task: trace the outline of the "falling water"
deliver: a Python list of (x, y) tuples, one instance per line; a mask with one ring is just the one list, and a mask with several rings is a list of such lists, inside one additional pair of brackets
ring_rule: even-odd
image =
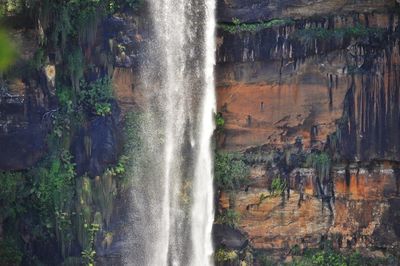
[(213, 218), (213, 162), (211, 148), (211, 140), (214, 128), (213, 116), (215, 108), (214, 78), (213, 74), (215, 45), (215, 0), (147, 0), (151, 23), (150, 36), (145, 54), (146, 60), (142, 63), (139, 89), (141, 114), (137, 121), (139, 133), (138, 143), (132, 152), (135, 154), (131, 171), (133, 182), (131, 192), (131, 209), (130, 244), (124, 259), (126, 265), (154, 266), (173, 265), (185, 265), (203, 266), (212, 265), (212, 255), (213, 251), (211, 233)]

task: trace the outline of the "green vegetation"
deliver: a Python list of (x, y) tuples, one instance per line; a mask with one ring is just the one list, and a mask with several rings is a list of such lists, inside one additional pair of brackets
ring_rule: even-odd
[(73, 89), (78, 90), (79, 90), (80, 86), (81, 79), (83, 78), (84, 74), (84, 61), (82, 52), (80, 48), (76, 48), (69, 52), (66, 56), (66, 61), (65, 74), (69, 79), (71, 85)]
[(33, 69), (38, 71), (44, 64), (45, 66), (46, 61), (45, 50), (41, 48), (37, 49), (30, 63)]
[(6, 70), (15, 60), (17, 55), (16, 50), (10, 39), (5, 32), (1, 31), (0, 32), (0, 72)]
[[(30, 224), (32, 233), (37, 241), (49, 241), (56, 240), (59, 245), (60, 252), (64, 257), (69, 252), (72, 242), (72, 226), (73, 206), (72, 204), (74, 195), (73, 188), (75, 175), (74, 166), (71, 162), (72, 158), (68, 152), (56, 149), (51, 154), (36, 167), (27, 172), (4, 172), (0, 174), (1, 189), (0, 196), (0, 201), (1, 207), (4, 211), (0, 216), (0, 223), (6, 227), (5, 236), (9, 247), (6, 249), (0, 248), (0, 261), (6, 261), (13, 257), (13, 260), (22, 260), (22, 255), (23, 246), (18, 235), (19, 226), (23, 217), (26, 223)], [(19, 265), (19, 263), (14, 264), (10, 263), (9, 265)]]
[(238, 189), (243, 185), (247, 184), (248, 180), (247, 178), (249, 174), (249, 168), (244, 162), (244, 158), (242, 154), (231, 153), (217, 152), (215, 159), (215, 183), (218, 188), (225, 190), (233, 190)]
[(398, 259), (390, 255), (383, 258), (372, 258), (363, 256), (359, 251), (349, 252), (341, 252), (332, 248), (332, 244), (329, 242), (321, 243), (321, 247), (316, 249), (307, 249), (302, 252), (297, 244), (292, 248), (290, 253), (293, 257), (293, 261), (289, 263), (278, 262), (264, 254), (258, 254), (257, 261), (263, 266), (281, 265), (292, 266), (357, 266), (364, 265), (362, 266), (398, 265)]
[(366, 266), (394, 265), (397, 265), (397, 261), (394, 257), (380, 258), (372, 258), (364, 257), (357, 251), (353, 253), (347, 254), (341, 253), (337, 251), (330, 249), (325, 249), (323, 250), (308, 250), (301, 258), (297, 258), (291, 263), (286, 265), (295, 266), (357, 266), (361, 265)]
[(221, 214), (216, 215), (215, 222), (218, 224), (222, 224), (227, 225), (233, 228), (236, 228), (240, 220), (240, 214), (233, 209), (226, 209), (228, 210), (224, 210)]
[(216, 251), (214, 256), (215, 258), (216, 263), (219, 265), (226, 265), (223, 263), (233, 263), (238, 261), (239, 259), (239, 257), (236, 251), (223, 249), (221, 248)]
[(215, 117), (216, 127), (217, 132), (222, 132), (224, 129), (225, 123), (225, 119), (223, 117), (222, 113), (218, 112)]
[[(0, 262), (6, 265), (57, 265), (63, 262), (67, 265), (93, 265), (95, 256), (94, 247), (97, 231), (108, 229), (113, 209), (113, 204), (117, 191), (117, 181), (126, 171), (126, 157), (122, 157), (116, 165), (110, 167), (101, 175), (92, 179), (86, 176), (77, 176), (70, 149), (75, 132), (85, 126), (92, 115), (105, 116), (111, 114), (112, 87), (110, 79), (101, 73), (108, 73), (91, 66), (91, 52), (107, 54), (107, 51), (98, 51), (92, 47), (96, 39), (97, 29), (102, 19), (111, 14), (125, 8), (133, 9), (139, 6), (141, 0), (81, 0), (62, 1), (44, 0), (0, 0), (0, 13), (5, 20), (9, 17), (25, 18), (21, 27), (32, 26), (25, 24), (40, 25), (38, 47), (32, 59), (23, 63), (29, 67), (29, 73), (22, 73), (29, 79), (35, 79), (47, 64), (56, 64), (56, 93), (59, 108), (46, 113), (44, 117), (52, 127), (47, 139), (48, 154), (36, 165), (27, 171), (17, 172), (0, 172), (0, 207), (3, 211), (0, 215), (0, 223), (3, 234), (0, 243)], [(0, 71), (4, 71), (16, 58), (15, 50), (6, 34), (0, 31)], [(30, 244), (51, 248), (54, 256), (39, 259), (32, 249), (26, 250), (25, 237), (30, 237)], [(85, 147), (90, 155), (90, 139), (85, 138)], [(28, 236), (22, 235), (21, 228), (30, 232)], [(81, 249), (81, 257), (76, 257), (79, 251), (71, 245)], [(134, 138), (138, 139), (137, 132), (133, 132)], [(17, 63), (19, 69), (26, 70)]]
[(294, 21), (290, 19), (274, 19), (269, 21), (253, 23), (242, 23), (239, 19), (235, 18), (234, 18), (231, 23), (221, 23), (217, 26), (221, 29), (225, 31), (233, 34), (243, 32), (252, 32), (252, 33), (266, 29), (270, 28), (283, 26), (292, 25), (294, 24)]
[(319, 178), (325, 178), (329, 176), (330, 172), (331, 165), (331, 161), (330, 157), (327, 153), (321, 152), (312, 152), (308, 157), (306, 161), (306, 166), (314, 168)]
[(79, 104), (85, 109), (95, 114), (102, 116), (109, 115), (111, 112), (111, 105), (109, 102), (112, 98), (112, 89), (110, 80), (107, 78), (102, 78), (104, 79), (99, 79), (93, 82), (87, 83), (81, 83), (81, 91), (79, 95)]
[(276, 263), (268, 257), (264, 255), (263, 257), (262, 255), (259, 259), (260, 263), (261, 266), (272, 266), (276, 265)]
[(2, 210), (0, 214), (0, 224), (7, 219), (12, 219), (14, 221), (18, 215), (24, 211), (24, 199), (27, 192), (22, 185), (24, 182), (24, 177), (22, 173), (14, 172), (0, 172), (0, 205)]
[(89, 244), (87, 248), (88, 249), (83, 250), (82, 253), (82, 257), (85, 262), (86, 265), (88, 266), (92, 266), (94, 265), (95, 255), (96, 255), (95, 248), (95, 239), (96, 233), (100, 230), (100, 226), (97, 224), (91, 224), (89, 225), (85, 224), (85, 228), (87, 229), (89, 237)]
[(285, 189), (286, 189), (286, 185), (280, 177), (279, 177), (272, 179), (271, 188), (271, 195), (273, 196), (277, 196), (282, 195)]
[(0, 1), (0, 16), (8, 15), (9, 13), (13, 13), (20, 12), (23, 8), (25, 3), (24, 2), (26, 1), (18, 0), (4, 0)]
[(333, 29), (319, 28), (312, 28), (299, 30), (293, 33), (291, 36), (292, 39), (297, 40), (304, 44), (310, 44), (316, 40), (331, 40), (347, 38), (352, 38), (356, 39), (368, 37), (370, 36), (381, 39), (385, 33), (385, 29), (377, 28), (370, 28), (360, 24), (355, 25), (357, 26)]
[(23, 255), (17, 244), (14, 239), (13, 239), (8, 238), (4, 240), (0, 240), (0, 259), (1, 265), (4, 265), (9, 266), (7, 265), (14, 266), (21, 265)]

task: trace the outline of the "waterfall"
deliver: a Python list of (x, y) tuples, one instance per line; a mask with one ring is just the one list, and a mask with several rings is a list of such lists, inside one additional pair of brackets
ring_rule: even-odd
[(215, 97), (214, 77), (215, 51), (215, 0), (147, 0), (150, 21), (149, 38), (140, 72), (140, 84), (137, 89), (139, 110), (140, 114), (137, 119), (138, 143), (134, 143), (132, 166), (130, 172), (132, 181), (130, 195), (130, 220), (128, 228), (129, 244), (124, 257), (124, 264), (145, 266), (182, 265), (204, 266), (213, 265), (213, 250), (211, 234), (214, 215), (213, 204), (213, 160), (211, 140), (214, 129)]

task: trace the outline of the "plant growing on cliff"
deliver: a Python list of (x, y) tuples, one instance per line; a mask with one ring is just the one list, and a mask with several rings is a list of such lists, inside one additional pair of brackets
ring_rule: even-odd
[(66, 59), (66, 72), (68, 73), (69, 77), (71, 83), (73, 88), (78, 91), (79, 91), (80, 85), (80, 81), (83, 77), (84, 69), (83, 55), (81, 49), (79, 48), (75, 48), (67, 54)]
[(109, 102), (112, 97), (112, 89), (110, 80), (107, 78), (103, 78), (95, 81), (87, 83), (83, 82), (81, 84), (81, 91), (79, 95), (79, 104), (83, 106), (87, 110), (93, 113), (98, 115), (103, 116), (107, 115), (111, 113), (111, 105)]
[(218, 188), (225, 190), (234, 190), (239, 188), (244, 185), (248, 183), (249, 168), (244, 162), (243, 155), (234, 153), (217, 152), (215, 159), (215, 169), (214, 167), (215, 175), (215, 183)]
[(214, 256), (216, 261), (218, 265), (224, 265), (227, 263), (235, 263), (239, 258), (238, 254), (234, 251), (232, 250), (228, 250), (221, 248), (216, 251)]
[(233, 209), (226, 209), (216, 216), (215, 222), (218, 224), (222, 224), (227, 225), (233, 228), (236, 228), (240, 221), (240, 214)]
[(273, 196), (277, 196), (282, 195), (286, 187), (286, 185), (280, 177), (279, 177), (272, 179), (271, 188), (271, 195)]
[(96, 103), (95, 106), (95, 114), (101, 116), (105, 116), (111, 114), (111, 104), (109, 103)]
[(95, 248), (95, 239), (96, 235), (100, 228), (101, 227), (97, 224), (85, 224), (85, 228), (87, 229), (87, 233), (89, 236), (89, 243), (88, 247), (84, 250), (82, 252), (82, 257), (84, 261), (87, 266), (92, 266), (94, 265), (95, 255), (96, 255)]
[(243, 32), (250, 32), (252, 33), (266, 29), (294, 24), (294, 21), (290, 19), (275, 19), (267, 21), (251, 23), (242, 23), (239, 19), (235, 18), (233, 18), (231, 23), (221, 23), (217, 26), (223, 30), (232, 34), (235, 34)]
[(0, 261), (1, 265), (12, 266), (17, 265), (21, 265), (23, 257), (23, 254), (19, 248), (15, 240), (10, 238), (5, 238), (7, 239), (1, 239), (0, 242)]
[(385, 30), (380, 28), (374, 28), (366, 27), (360, 24), (356, 24), (355, 26), (334, 29), (320, 28), (309, 28), (296, 31), (289, 37), (293, 40), (297, 40), (304, 44), (312, 44), (316, 40), (331, 40), (347, 38), (352, 38), (356, 39), (368, 37), (372, 37), (380, 39), (383, 37)]
[(24, 210), (23, 205), (24, 197), (25, 199), (27, 193), (24, 186), (24, 176), (19, 172), (0, 172), (0, 206), (2, 210), (0, 213), (0, 225), (5, 220), (9, 218), (13, 220)]
[(225, 120), (222, 114), (223, 113), (218, 112), (215, 117), (216, 128), (217, 132), (220, 132), (224, 130), (225, 122)]
[(331, 160), (329, 155), (327, 153), (323, 152), (312, 152), (308, 157), (306, 161), (306, 166), (314, 168), (317, 174), (320, 178), (326, 178), (329, 176), (331, 164)]

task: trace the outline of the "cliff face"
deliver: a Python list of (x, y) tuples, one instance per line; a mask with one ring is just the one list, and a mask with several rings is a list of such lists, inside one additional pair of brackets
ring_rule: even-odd
[[(399, 205), (400, 175), (400, 144), (398, 133), (400, 128), (399, 5), (396, 1), (304, 0), (218, 0), (217, 60), (216, 75), (219, 113), (224, 121), (216, 133), (218, 152), (241, 154), (232, 161), (249, 170), (244, 179), (235, 185), (218, 187), (216, 200), (217, 218), (214, 231), (216, 246), (235, 250), (250, 266), (254, 255), (256, 263), (260, 262), (260, 254), (267, 254), (282, 260), (292, 255), (294, 249), (315, 248), (328, 239), (336, 249), (364, 249), (367, 256), (385, 256), (386, 252), (397, 253), (400, 244)], [(124, 191), (115, 174), (104, 170), (115, 165), (121, 150), (121, 121), (129, 111), (139, 109), (141, 96), (134, 88), (138, 85), (136, 65), (143, 57), (141, 48), (146, 39), (146, 19), (123, 12), (105, 18), (95, 26), (97, 33), (92, 43), (81, 45), (85, 74), (83, 79), (90, 82), (105, 76), (112, 77), (114, 99), (108, 99), (110, 112), (105, 115), (77, 108), (86, 117), (69, 128), (71, 116), (64, 117), (61, 123), (67, 125), (55, 134), (71, 133), (61, 144), (72, 155), (76, 182), (71, 193), (84, 201), (72, 201), (72, 206), (89, 217), (67, 217), (74, 228), (68, 235), (76, 238), (73, 243), (59, 238), (45, 241), (31, 235), (37, 214), (30, 212), (17, 216), (15, 228), (24, 247), (28, 247), (27, 256), (45, 258), (47, 248), (57, 254), (52, 262), (62, 262), (62, 248), (72, 258), (80, 257), (82, 249), (87, 246), (88, 236), (82, 232), (84, 223), (98, 222), (104, 226), (98, 234), (96, 245), (99, 263), (119, 265), (126, 236), (123, 223), (127, 206)], [(60, 48), (46, 47), (45, 60), (32, 70), (32, 63), (41, 47), (39, 40), (44, 32), (31, 25), (13, 28), (11, 36), (22, 47), (19, 62), (2, 77), (0, 96), (0, 169), (25, 172), (41, 163), (52, 150), (47, 139), (59, 125), (56, 118), (66, 107), (59, 94), (65, 84), (55, 79), (55, 74), (69, 81), (69, 73), (58, 74), (68, 69), (68, 60), (60, 61)], [(9, 217), (0, 215), (0, 243), (7, 233), (1, 226), (12, 223)], [(35, 189), (22, 194), (22, 201), (36, 200)], [(25, 178), (39, 188), (44, 179), (36, 182), (39, 171)], [(238, 169), (232, 167), (230, 179)], [(233, 217), (224, 217), (226, 213), (234, 213)], [(66, 242), (70, 246), (61, 248)]]
[[(398, 138), (399, 114), (399, 67), (398, 3), (394, 1), (218, 1), (219, 28), (217, 37), (217, 77), (218, 109), (225, 122), (223, 132), (218, 134), (219, 149), (226, 152), (241, 152), (245, 155), (242, 160), (250, 167), (249, 181), (234, 193), (222, 186), (219, 201), (219, 213), (231, 210), (241, 217), (237, 225), (239, 230), (248, 237), (250, 246), (265, 252), (288, 254), (293, 247), (316, 247), (328, 238), (339, 249), (354, 248), (394, 250), (399, 245), (398, 224), (393, 218), (399, 215), (396, 209), (399, 193), (398, 163), (400, 158)], [(272, 195), (276, 178), (284, 187), (278, 197)]]

